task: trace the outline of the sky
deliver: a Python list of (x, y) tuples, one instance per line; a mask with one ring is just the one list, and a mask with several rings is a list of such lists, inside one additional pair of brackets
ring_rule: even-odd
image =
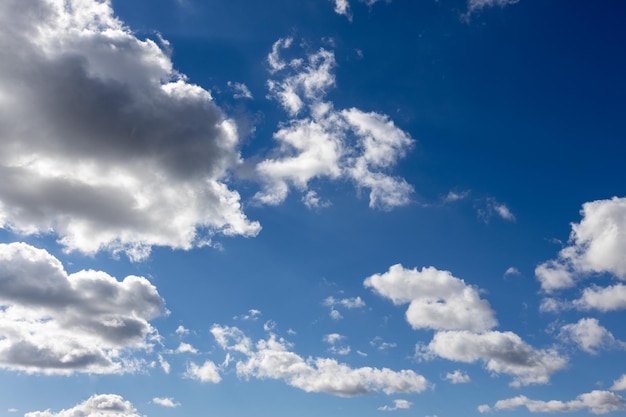
[(0, 4), (0, 417), (335, 416), (410, 416), (423, 417), (623, 414), (626, 409), (626, 145), (626, 36), (623, 1), (525, 0), (3, 0)]

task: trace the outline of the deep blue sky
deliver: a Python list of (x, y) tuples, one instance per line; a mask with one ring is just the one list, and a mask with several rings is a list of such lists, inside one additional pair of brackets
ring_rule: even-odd
[[(112, 401), (111, 417), (187, 415), (254, 416), (374, 416), (389, 412), (419, 416), (526, 415), (559, 411), (580, 415), (624, 412), (626, 387), (624, 310), (626, 301), (626, 192), (625, 188), (626, 34), (622, 22), (626, 7), (621, 1), (493, 0), (348, 0), (349, 12), (340, 14), (341, 0), (215, 0), (39, 1), (25, 6), (12, 0), (0, 8), (0, 145), (0, 271), (0, 417), (43, 411), (28, 417), (94, 415), (94, 403)], [(302, 103), (293, 111), (286, 97)]]

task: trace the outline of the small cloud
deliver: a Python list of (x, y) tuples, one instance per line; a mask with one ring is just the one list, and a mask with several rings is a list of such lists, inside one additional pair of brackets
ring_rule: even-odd
[(181, 342), (179, 346), (176, 350), (175, 353), (190, 353), (194, 354), (198, 353), (197, 349), (192, 346), (192, 345), (187, 343)]
[(466, 190), (460, 192), (452, 191), (448, 192), (448, 194), (443, 198), (443, 202), (446, 203), (450, 203), (466, 199), (469, 196), (470, 192)]
[(258, 316), (262, 315), (262, 311), (255, 309), (250, 309), (249, 311), (248, 309), (248, 314), (243, 314), (239, 316), (232, 317), (236, 320), (249, 320), (254, 321), (258, 319)]
[(505, 277), (512, 276), (517, 276), (521, 275), (520, 271), (516, 268), (514, 267), (510, 267), (505, 271), (504, 275)]
[(402, 409), (410, 409), (410, 408), (413, 403), (410, 402), (406, 400), (400, 399), (396, 399), (398, 400), (394, 400), (394, 406), (390, 406), (386, 405), (378, 408), (379, 411), (394, 411)]
[(297, 333), (296, 331), (290, 328), (287, 330), (287, 334), (292, 335), (296, 335)]
[(177, 402), (174, 401), (173, 398), (169, 397), (163, 398), (159, 397), (155, 397), (152, 399), (152, 403), (153, 403), (160, 406), (170, 408), (175, 408), (180, 406), (181, 404)]
[(368, 356), (368, 354), (359, 350), (356, 351), (356, 352), (359, 356), (366, 357)]
[(468, 374), (465, 373), (460, 370), (455, 370), (454, 372), (446, 374), (445, 379), (449, 381), (453, 384), (457, 384), (466, 383), (470, 382), (471, 380)]
[(491, 411), (491, 407), (489, 405), (485, 404), (481, 405), (480, 404), (477, 408), (480, 413), (486, 413)]
[(331, 203), (327, 201), (322, 201), (315, 191), (310, 190), (301, 198), (306, 207), (310, 209), (330, 207)]
[(482, 207), (477, 209), (478, 216), (487, 224), (493, 216), (497, 216), (504, 220), (512, 222), (516, 222), (516, 217), (509, 208), (503, 203), (498, 202), (495, 198), (489, 197), (482, 203)]
[(19, 412), (19, 409), (15, 408), (9, 408), (7, 411), (10, 413), (14, 413)]
[(250, 91), (246, 85), (242, 83), (228, 81), (227, 84), (235, 93), (234, 92), (233, 97), (236, 99), (253, 99), (253, 97)]
[(613, 391), (622, 391), (626, 390), (626, 374), (623, 374), (620, 378), (614, 381), (614, 383), (610, 389)]
[(384, 351), (388, 349), (397, 347), (397, 344), (393, 342), (385, 342), (381, 337), (377, 336), (370, 342), (371, 346), (381, 351)]
[(347, 16), (348, 20), (352, 21), (352, 15), (348, 1), (349, 0), (334, 0), (335, 7), (334, 10), (336, 14)]
[(164, 359), (162, 355), (159, 354), (158, 357), (159, 363), (163, 371), (167, 374), (169, 374), (171, 369), (171, 367), (169, 363)]
[(200, 366), (193, 362), (190, 363), (186, 372), (184, 376), (188, 378), (202, 382), (220, 383), (221, 377), (219, 373), (218, 368), (212, 361), (208, 360), (201, 366)]
[(181, 325), (179, 325), (176, 330), (175, 333), (181, 335), (185, 335), (189, 334), (190, 331), (183, 326)]
[(334, 309), (331, 309), (330, 314), (329, 312), (330, 317), (334, 320), (339, 320), (343, 318), (343, 317), (339, 311)]

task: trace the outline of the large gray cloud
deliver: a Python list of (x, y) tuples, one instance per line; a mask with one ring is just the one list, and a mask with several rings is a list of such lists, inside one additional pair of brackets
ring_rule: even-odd
[(84, 270), (68, 275), (60, 262), (46, 251), (23, 243), (0, 244), (0, 367), (29, 373), (68, 374), (75, 372), (100, 373), (115, 373), (133, 371), (142, 362), (124, 354), (133, 350), (151, 348), (150, 336), (156, 332), (148, 321), (165, 313), (164, 302), (153, 285), (143, 277), (128, 276), (121, 282), (102, 271)]
[(214, 233), (253, 236), (260, 230), (258, 223), (248, 221), (241, 209), (238, 193), (229, 189), (224, 182), (229, 169), (240, 162), (236, 127), (214, 103), (209, 92), (187, 82), (184, 76), (176, 72), (166, 51), (154, 41), (139, 39), (115, 17), (109, 1), (10, 0), (0, 3), (0, 174), (10, 180), (0, 183), (0, 225), (25, 233), (54, 230), (68, 249), (92, 253), (103, 248), (127, 251), (132, 258), (144, 258), (153, 244), (184, 248), (207, 243)]

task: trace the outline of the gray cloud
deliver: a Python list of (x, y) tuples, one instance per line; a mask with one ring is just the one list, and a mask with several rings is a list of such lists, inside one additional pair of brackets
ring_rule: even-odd
[(84, 270), (68, 275), (58, 260), (44, 250), (22, 243), (0, 244), (0, 367), (32, 373), (58, 373), (65, 374), (75, 372), (102, 373), (114, 373), (132, 371), (138, 362), (119, 354), (134, 349), (146, 349), (151, 347), (147, 339), (154, 331), (148, 321), (165, 313), (164, 302), (153, 285), (143, 277), (128, 276), (121, 282), (102, 271)]

